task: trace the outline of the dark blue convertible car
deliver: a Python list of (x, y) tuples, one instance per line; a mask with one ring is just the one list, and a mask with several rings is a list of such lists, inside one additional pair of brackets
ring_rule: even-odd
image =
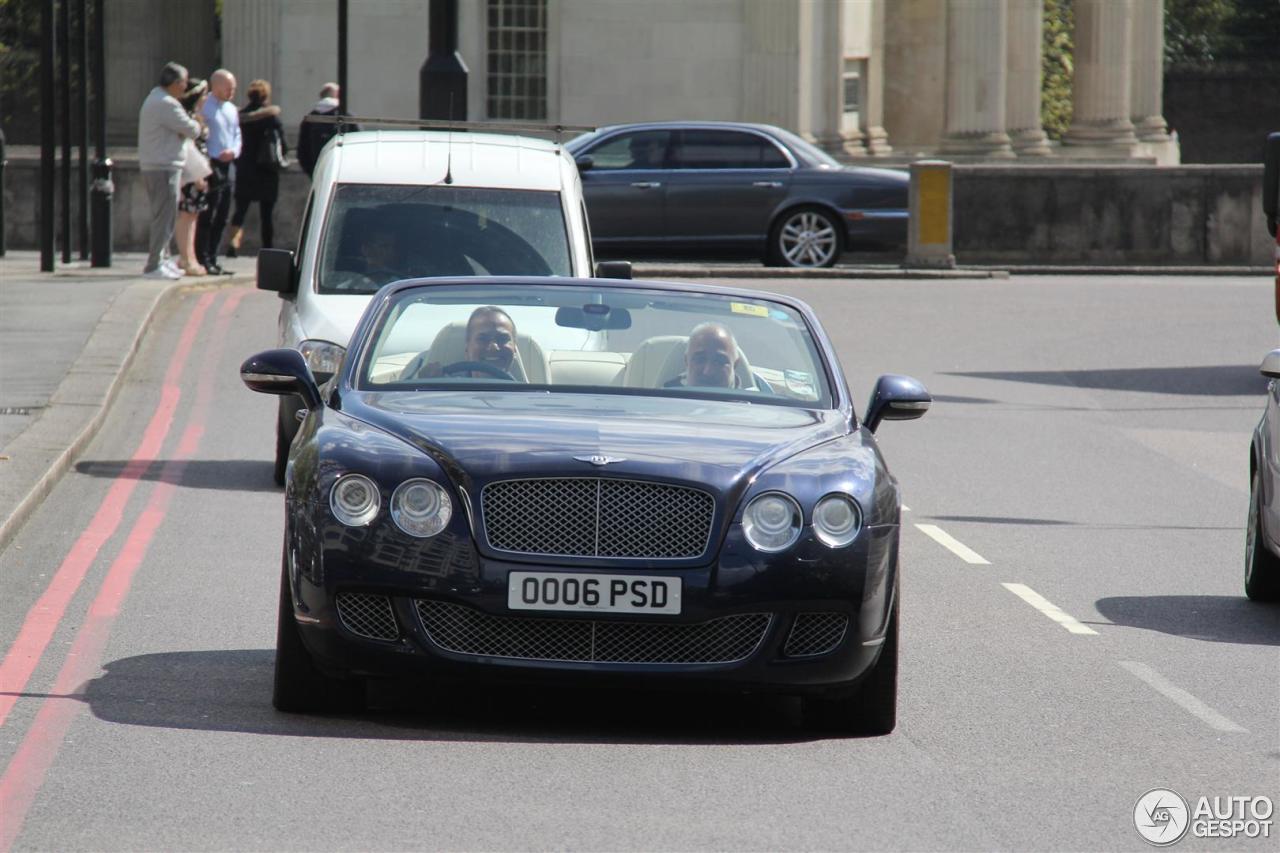
[(881, 377), (860, 420), (831, 346), (809, 307), (780, 295), (691, 284), (543, 278), (471, 278), (406, 281), (384, 287), (368, 306), (336, 375), (320, 389), (296, 349), (267, 350), (244, 361), (241, 378), (254, 391), (301, 396), (307, 413), (289, 454), (274, 697), (279, 710), (301, 712), (353, 707), (370, 677), (403, 675), (548, 683), (698, 686), (802, 694), (808, 719), (825, 729), (883, 734), (894, 729), (897, 703), (899, 494), (872, 435), (881, 420), (919, 418), (931, 403), (925, 388), (905, 376)]

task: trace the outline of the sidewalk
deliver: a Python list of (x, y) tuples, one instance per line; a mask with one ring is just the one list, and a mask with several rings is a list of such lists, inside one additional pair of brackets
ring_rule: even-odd
[(10, 251), (0, 261), (0, 548), (12, 536), (96, 434), (154, 312), (164, 299), (183, 285), (245, 282), (253, 277), (254, 259), (233, 259), (224, 265), (236, 275), (164, 281), (140, 278), (145, 255), (137, 253), (115, 253), (111, 269), (91, 269), (88, 261), (58, 262), (54, 273), (40, 273), (38, 251)]

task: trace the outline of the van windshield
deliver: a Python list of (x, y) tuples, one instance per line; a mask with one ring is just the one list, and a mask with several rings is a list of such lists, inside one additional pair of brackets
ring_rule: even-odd
[(325, 227), (317, 278), (319, 293), (370, 294), (394, 280), (433, 276), (505, 275), (572, 276), (567, 231), (559, 194), (551, 191), (369, 184), (340, 184), (336, 188)]

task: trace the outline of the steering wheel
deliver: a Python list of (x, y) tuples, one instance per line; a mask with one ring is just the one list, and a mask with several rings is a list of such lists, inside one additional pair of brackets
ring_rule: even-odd
[(446, 375), (474, 371), (484, 373), (494, 378), (509, 381), (517, 381), (515, 377), (507, 371), (493, 364), (480, 361), (460, 361), (444, 366), (440, 371)]

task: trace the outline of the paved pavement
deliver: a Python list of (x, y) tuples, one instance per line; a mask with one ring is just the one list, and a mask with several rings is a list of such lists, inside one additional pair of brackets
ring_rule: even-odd
[(157, 306), (177, 288), (242, 283), (252, 277), (253, 259), (234, 259), (225, 264), (236, 275), (163, 281), (140, 278), (144, 255), (136, 253), (115, 253), (112, 268), (91, 268), (87, 260), (57, 266), (55, 273), (40, 273), (38, 251), (10, 251), (0, 261), (0, 548), (8, 541), (96, 433)]

